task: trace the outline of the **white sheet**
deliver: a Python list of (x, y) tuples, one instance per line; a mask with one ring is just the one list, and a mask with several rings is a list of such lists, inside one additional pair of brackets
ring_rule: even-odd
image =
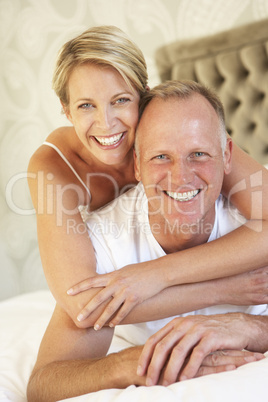
[[(26, 402), (25, 392), (28, 379), (34, 364), (41, 339), (51, 315), (55, 303), (49, 291), (40, 291), (19, 296), (0, 303), (0, 402)], [(102, 391), (65, 400), (75, 402), (135, 402), (162, 401), (171, 402), (175, 401), (192, 402), (236, 402), (240, 401), (247, 402), (262, 402), (267, 400), (268, 357), (261, 361), (248, 364), (234, 371), (204, 377), (174, 384), (166, 388), (158, 386), (148, 388), (131, 386), (124, 390), (112, 389)], [(111, 350), (115, 351), (122, 347), (128, 346), (118, 338), (113, 343)]]

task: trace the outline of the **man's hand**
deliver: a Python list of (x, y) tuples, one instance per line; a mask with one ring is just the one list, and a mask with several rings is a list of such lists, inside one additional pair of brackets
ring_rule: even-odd
[[(235, 313), (230, 314), (206, 316), (190, 316), (182, 318), (176, 318), (169, 323), (159, 331), (148, 339), (145, 345), (139, 361), (137, 372), (140, 375), (144, 375), (147, 371), (147, 376), (146, 385), (156, 385), (164, 368), (163, 381), (164, 386), (173, 383), (178, 379), (181, 380), (193, 378), (203, 372), (205, 375), (209, 370), (206, 366), (212, 366), (205, 363), (211, 359), (215, 362), (215, 357), (220, 355), (211, 355), (212, 352), (228, 349), (239, 350), (246, 349), (250, 341), (250, 327), (243, 314)], [(242, 362), (257, 360), (264, 356), (258, 353), (254, 353), (249, 355), (236, 355)], [(229, 360), (225, 361), (226, 354), (222, 354), (221, 364), (215, 366), (231, 364)]]
[(235, 370), (236, 368), (246, 364), (252, 362), (265, 358), (263, 354), (251, 352), (245, 350), (239, 351), (241, 350), (220, 350), (215, 352), (214, 352), (209, 355), (203, 360), (202, 364), (199, 368), (194, 378), (204, 376), (210, 374), (220, 373), (221, 372)]
[(137, 367), (138, 363), (143, 347), (144, 346), (134, 346), (136, 347), (131, 347), (121, 351), (117, 354), (118, 360), (117, 367), (121, 373), (121, 388), (127, 388), (128, 386), (133, 384), (137, 386), (145, 386), (146, 376), (141, 376), (137, 375)]

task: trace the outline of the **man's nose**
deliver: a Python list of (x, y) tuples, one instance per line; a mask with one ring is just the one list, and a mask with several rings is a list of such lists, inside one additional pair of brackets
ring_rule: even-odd
[(188, 184), (192, 182), (194, 177), (194, 173), (192, 169), (191, 165), (188, 161), (183, 159), (178, 159), (180, 160), (174, 161), (171, 172), (172, 177), (172, 181), (177, 183), (179, 185), (183, 185)]

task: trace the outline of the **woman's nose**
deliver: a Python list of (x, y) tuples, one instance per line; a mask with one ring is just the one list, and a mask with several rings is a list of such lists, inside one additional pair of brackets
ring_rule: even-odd
[(115, 119), (115, 115), (113, 111), (109, 108), (103, 108), (96, 111), (96, 118), (95, 123), (99, 129), (108, 130), (114, 125)]

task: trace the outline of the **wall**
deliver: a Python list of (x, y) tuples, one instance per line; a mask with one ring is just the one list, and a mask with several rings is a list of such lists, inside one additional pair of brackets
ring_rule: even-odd
[(35, 219), (26, 182), (26, 170), (30, 156), (56, 126), (69, 124), (60, 111), (60, 105), (51, 88), (51, 77), (56, 54), (61, 45), (67, 40), (93, 25), (112, 24), (122, 28), (141, 47), (147, 61), (151, 87), (159, 82), (154, 62), (154, 50), (160, 46), (175, 40), (203, 36), (268, 17), (268, 0), (105, 0), (0, 0), (0, 30), (1, 56), (0, 71), (0, 191), (0, 299), (46, 286), (42, 271), (36, 238)]

